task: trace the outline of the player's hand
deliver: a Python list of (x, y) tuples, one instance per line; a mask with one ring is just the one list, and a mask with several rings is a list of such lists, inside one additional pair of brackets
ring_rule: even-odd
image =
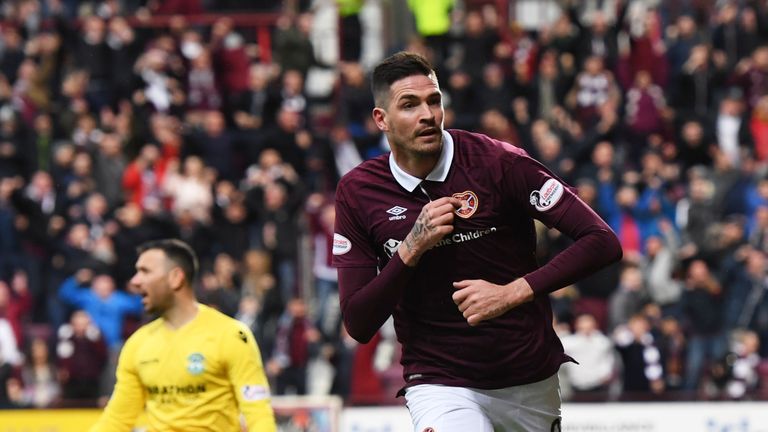
[(398, 252), (403, 262), (409, 266), (415, 266), (422, 255), (431, 248), (446, 235), (453, 231), (454, 210), (459, 209), (462, 205), (459, 199), (452, 197), (443, 197), (424, 205), (413, 227), (399, 248)]
[(483, 321), (495, 318), (520, 305), (533, 299), (533, 291), (525, 279), (520, 278), (506, 285), (497, 285), (484, 280), (464, 280), (452, 283), (456, 290), (451, 297), (470, 326), (476, 326)]

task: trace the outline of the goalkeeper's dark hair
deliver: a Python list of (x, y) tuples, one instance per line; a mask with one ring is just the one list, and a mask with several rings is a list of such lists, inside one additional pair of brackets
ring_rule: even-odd
[(403, 78), (415, 75), (431, 76), (434, 72), (433, 68), (427, 59), (420, 55), (415, 53), (402, 51), (395, 54), (381, 61), (373, 70), (371, 83), (373, 96), (377, 107), (384, 107), (388, 102), (387, 100), (391, 84)]
[(138, 254), (155, 249), (163, 251), (167, 258), (181, 269), (185, 276), (187, 284), (192, 285), (198, 271), (198, 260), (195, 252), (188, 244), (178, 239), (168, 239), (154, 240), (143, 243), (137, 249)]

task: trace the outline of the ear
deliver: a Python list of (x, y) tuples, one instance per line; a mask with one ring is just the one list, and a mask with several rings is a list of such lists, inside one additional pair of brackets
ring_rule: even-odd
[(387, 114), (385, 110), (381, 108), (377, 107), (372, 110), (372, 117), (375, 123), (379, 130), (383, 132), (387, 132), (389, 128), (388, 127), (386, 119)]
[(168, 274), (168, 281), (170, 286), (172, 290), (176, 290), (182, 288), (184, 284), (184, 280), (185, 278), (184, 273), (180, 267), (173, 267)]

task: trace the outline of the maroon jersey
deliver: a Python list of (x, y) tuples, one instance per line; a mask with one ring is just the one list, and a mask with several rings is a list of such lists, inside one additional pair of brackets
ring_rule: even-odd
[[(580, 278), (621, 256), (618, 243), (607, 225), (560, 180), (545, 167), (527, 155), (523, 150), (483, 135), (457, 130), (444, 131), (443, 153), (435, 169), (424, 181), (404, 173), (387, 154), (365, 162), (343, 177), (337, 189), (333, 263), (340, 268), (342, 314), (350, 334), (364, 334), (372, 319), (380, 327), (382, 314), (393, 313), (398, 338), (403, 347), (402, 364), (407, 385), (426, 383), (453, 385), (489, 389), (529, 383), (549, 377), (568, 359), (552, 327), (552, 314), (548, 293)], [(500, 316), (473, 327), (468, 325), (452, 298), (453, 282), (468, 279), (483, 279), (496, 284), (505, 284), (524, 276), (536, 293), (533, 301), (521, 305)], [(404, 266), (396, 252), (425, 204), (442, 196), (455, 196), (463, 202), (454, 219), (454, 230), (423, 255), (414, 269)], [(577, 241), (542, 268), (537, 264), (534, 218), (559, 229)], [(382, 273), (376, 278), (391, 278), (392, 287), (368, 289), (368, 285), (344, 283), (344, 272), (354, 268), (378, 268)]]

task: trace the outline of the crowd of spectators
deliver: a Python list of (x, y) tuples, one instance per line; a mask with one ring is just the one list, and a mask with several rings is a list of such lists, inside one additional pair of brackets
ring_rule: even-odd
[[(337, 180), (360, 162), (389, 150), (369, 116), (373, 105), (359, 39), (366, 32), (360, 9), (373, 1), (338, 1), (342, 44), (338, 63), (322, 63), (314, 53), (323, 48), (311, 35), (317, 8), (333, 6), (334, 1), (264, 1), (16, 0), (1, 3), (0, 46), (0, 407), (81, 406), (102, 403), (112, 390), (115, 361), (124, 340), (143, 321), (140, 298), (126, 285), (134, 270), (137, 245), (153, 238), (178, 237), (191, 244), (201, 259), (197, 288), (200, 300), (248, 324), (256, 335), (275, 394), (338, 394), (349, 403), (390, 402), (401, 383), (397, 343), (389, 324), (367, 345), (355, 343), (340, 325), (336, 272), (330, 265), (330, 241), (334, 223), (333, 194)], [(764, 1), (553, 0), (560, 17), (534, 31), (501, 21), (494, 2), (408, 1), (415, 28), (404, 46), (384, 46), (384, 52), (406, 49), (423, 53), (434, 62), (444, 93), (447, 126), (472, 129), (520, 146), (562, 176), (617, 232), (626, 256), (621, 263), (553, 294), (554, 322), (566, 348), (582, 365), (568, 364), (561, 371), (564, 395), (575, 400), (638, 399), (737, 399), (768, 397), (768, 4)], [(230, 17), (221, 14), (211, 25), (192, 25), (183, 15), (243, 8), (276, 14), (269, 47), (262, 46)], [(538, 225), (542, 262), (567, 245), (567, 239)], [(334, 81), (328, 94), (307, 91), (313, 70), (331, 71)], [(164, 15), (169, 25), (149, 26), (150, 20)]]

